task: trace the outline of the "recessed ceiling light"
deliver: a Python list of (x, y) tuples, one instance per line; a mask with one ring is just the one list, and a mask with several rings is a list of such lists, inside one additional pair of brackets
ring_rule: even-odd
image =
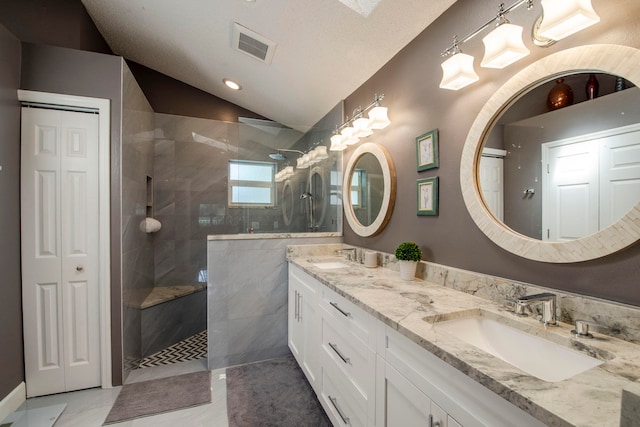
[(236, 82), (232, 80), (225, 78), (224, 77), (223, 81), (226, 86), (233, 90), (241, 90), (242, 88), (242, 86)]

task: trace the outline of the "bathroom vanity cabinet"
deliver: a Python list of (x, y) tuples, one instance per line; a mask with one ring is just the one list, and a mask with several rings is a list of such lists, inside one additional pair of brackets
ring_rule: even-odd
[(289, 346), (332, 422), (336, 426), (408, 426), (468, 427), (477, 426), (543, 426), (544, 424), (484, 387), (339, 294), (297, 266), (289, 263)]

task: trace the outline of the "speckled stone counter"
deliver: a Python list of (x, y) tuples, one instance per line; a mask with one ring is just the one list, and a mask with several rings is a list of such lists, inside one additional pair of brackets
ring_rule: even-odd
[[(545, 327), (534, 318), (516, 318), (504, 305), (428, 281), (418, 279), (410, 282), (400, 280), (398, 271), (391, 268), (367, 268), (359, 262), (350, 262), (335, 254), (340, 245), (323, 245), (314, 247), (289, 246), (288, 259), (325, 285), (359, 306), (378, 319), (495, 393), (550, 426), (619, 426), (621, 421), (621, 399), (625, 386), (635, 391), (633, 382), (640, 379), (640, 346), (596, 332), (594, 339), (575, 338), (571, 333), (572, 325), (563, 323), (556, 327)], [(575, 350), (584, 352), (605, 362), (599, 366), (560, 382), (545, 382), (438, 329), (435, 322), (444, 318), (448, 319), (482, 312), (486, 316), (499, 316), (503, 321), (516, 323), (520, 329)], [(348, 268), (320, 269), (314, 263), (338, 261), (349, 264)], [(630, 406), (623, 411), (631, 416), (639, 410)], [(379, 253), (379, 259), (383, 261), (384, 255)]]

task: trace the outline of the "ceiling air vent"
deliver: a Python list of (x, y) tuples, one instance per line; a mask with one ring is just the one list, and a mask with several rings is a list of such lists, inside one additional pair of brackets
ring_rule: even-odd
[(265, 63), (270, 64), (274, 54), (277, 44), (274, 42), (239, 24), (234, 22), (233, 29), (233, 48)]

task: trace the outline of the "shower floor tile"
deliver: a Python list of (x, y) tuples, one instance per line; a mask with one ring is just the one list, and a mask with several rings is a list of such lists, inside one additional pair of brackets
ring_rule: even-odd
[(202, 332), (177, 343), (165, 349), (151, 355), (143, 359), (139, 364), (139, 368), (144, 368), (164, 365), (200, 359), (207, 357), (207, 330)]

